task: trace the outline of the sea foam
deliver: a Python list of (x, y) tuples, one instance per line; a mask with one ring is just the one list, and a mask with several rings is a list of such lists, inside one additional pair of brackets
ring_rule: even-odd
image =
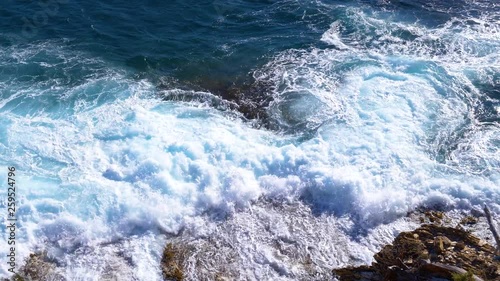
[[(498, 124), (483, 125), (476, 117), (474, 108), (483, 95), (469, 79), (469, 73), (488, 75), (487, 70), (498, 66), (498, 40), (468, 28), (458, 34), (452, 50), (439, 54), (433, 52), (436, 31), (427, 36), (421, 27), (399, 23), (393, 26), (357, 10), (348, 11), (360, 30), (380, 25), (383, 34), (369, 42), (345, 35), (335, 26), (324, 35), (326, 43), (344, 44), (349, 48), (315, 48), (283, 51), (254, 73), (255, 79), (272, 83), (274, 101), (267, 109), (283, 131), (257, 130), (233, 113), (221, 112), (201, 102), (168, 102), (160, 99), (155, 85), (146, 79), (132, 79), (125, 70), (117, 70), (85, 53), (76, 53), (51, 42), (30, 46), (19, 52), (11, 48), (2, 49), (0, 61), (13, 61), (12, 71), (1, 73), (2, 100), (0, 104), (0, 166), (14, 165), (18, 171), (20, 196), (18, 250), (20, 259), (37, 250), (44, 249), (65, 268), (67, 277), (81, 276), (91, 280), (107, 274), (109, 261), (119, 259), (118, 266), (137, 268), (135, 277), (141, 280), (160, 279), (158, 267), (164, 234), (175, 234), (207, 213), (225, 216), (249, 209), (260, 198), (307, 203), (316, 214), (347, 219), (354, 229), (383, 231), (383, 223), (392, 222), (420, 206), (469, 209), (487, 204), (496, 212), (500, 211), (500, 177), (498, 169)], [(271, 255), (259, 256), (259, 260), (250, 260), (263, 268), (293, 274), (288, 265), (275, 261)], [(399, 39), (389, 39), (392, 28), (401, 28), (422, 38), (402, 45)], [(71, 72), (74, 67), (89, 74), (76, 81), (50, 71), (52, 66)], [(26, 64), (51, 78), (40, 82), (34, 77), (17, 77), (16, 71), (25, 71)], [(479, 42), (471, 48), (467, 36), (478, 36)], [(357, 247), (365, 263), (370, 254)], [(468, 56), (466, 73), (459, 67)], [(43, 63), (37, 60), (36, 55), (49, 56)], [(456, 51), (458, 46), (469, 51), (466, 55)], [(372, 51), (373, 44), (388, 52)], [(2, 274), (7, 275), (7, 266), (2, 262)], [(5, 174), (0, 174), (0, 182), (6, 182)], [(484, 35), (490, 41), (482, 45)], [(3, 234), (0, 243), (7, 243)]]

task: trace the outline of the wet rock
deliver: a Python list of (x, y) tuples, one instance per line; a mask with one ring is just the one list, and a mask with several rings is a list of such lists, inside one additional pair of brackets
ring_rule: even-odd
[(341, 281), (342, 280), (348, 281), (355, 280), (364, 280), (368, 281), (375, 280), (383, 280), (383, 276), (380, 275), (373, 267), (367, 266), (361, 266), (359, 267), (350, 267), (342, 269), (339, 269), (334, 271), (337, 275), (342, 277)]
[[(277, 129), (277, 125), (269, 115), (267, 109), (273, 98), (272, 92), (274, 87), (271, 84), (257, 81), (245, 77), (243, 78), (235, 78), (234, 80), (218, 79), (208, 79), (196, 80), (189, 83), (180, 84), (180, 83), (168, 80), (159, 82), (158, 88), (162, 90), (160, 95), (162, 99), (169, 101), (194, 102), (201, 102), (209, 105), (214, 108), (224, 111), (237, 111), (241, 113), (246, 120), (256, 120), (258, 126), (263, 126), (269, 129)], [(174, 88), (178, 90), (171, 90)]]
[(463, 218), (460, 222), (460, 224), (465, 225), (473, 225), (477, 223), (478, 222), (478, 218), (473, 216), (467, 216)]
[(459, 241), (455, 246), (456, 250), (460, 251), (461, 250), (465, 249), (466, 246), (464, 242), (463, 241)]
[(411, 232), (404, 232), (397, 236), (392, 245), (387, 245), (378, 253), (374, 256), (375, 262), (369, 267), (350, 268), (334, 270), (335, 274), (342, 280), (431, 280), (435, 278), (444, 278), (450, 280), (461, 276), (465, 278), (468, 273), (472, 276), (470, 280), (500, 280), (500, 262), (495, 260), (495, 248), (478, 238), (460, 228), (446, 227), (434, 224), (426, 224)]
[(185, 261), (187, 249), (183, 248), (179, 245), (175, 245), (172, 243), (168, 243), (164, 249), (161, 262), (161, 268), (164, 279), (167, 280), (179, 281), (184, 280), (184, 274), (183, 265)]
[(444, 217), (444, 216), (443, 212), (437, 211), (428, 211), (426, 212), (425, 213), (425, 217), (432, 223), (440, 223)]
[(24, 265), (19, 268), (18, 272), (10, 280), (17, 281), (22, 281), (26, 280), (37, 281), (43, 281), (47, 280), (58, 281), (67, 281), (58, 271), (56, 265), (52, 262), (50, 260), (45, 253), (39, 253), (35, 254), (31, 254), (25, 261)]

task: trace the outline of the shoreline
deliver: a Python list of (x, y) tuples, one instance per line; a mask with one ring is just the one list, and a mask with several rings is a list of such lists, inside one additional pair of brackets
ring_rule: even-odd
[[(495, 243), (485, 218), (478, 211), (466, 212), (455, 210), (445, 212), (422, 210), (416, 211), (389, 224), (382, 224), (366, 232), (348, 233), (348, 225), (352, 225), (347, 217), (337, 217), (330, 215), (315, 215), (309, 206), (302, 203), (288, 203), (259, 200), (248, 211), (240, 212), (222, 220), (205, 217), (192, 222), (179, 234), (166, 237), (163, 252), (158, 267), (165, 280), (238, 280), (246, 278), (274, 279), (285, 280), (335, 280), (334, 270), (367, 269), (370, 263), (377, 260), (377, 253), (392, 244), (394, 239), (405, 233), (411, 233), (424, 226), (448, 228), (468, 232), (486, 245)], [(62, 267), (42, 253), (32, 254), (18, 272), (18, 277), (4, 280), (47, 280), (65, 280)], [(110, 267), (110, 271), (102, 274), (100, 280), (134, 280), (134, 268), (125, 266)], [(201, 223), (205, 232), (199, 232)], [(288, 234), (284, 228), (290, 228)]]

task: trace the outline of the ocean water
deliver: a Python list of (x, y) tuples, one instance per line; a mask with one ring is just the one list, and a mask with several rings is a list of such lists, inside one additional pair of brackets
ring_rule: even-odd
[[(17, 254), (19, 261), (36, 251), (46, 251), (63, 269), (67, 280), (101, 280), (110, 267), (109, 260), (118, 250), (102, 246), (120, 242), (120, 255), (129, 257), (126, 267), (133, 273), (119, 280), (160, 280), (159, 261), (166, 234), (178, 234), (188, 225), (203, 233), (202, 217), (236, 217), (249, 211), (258, 199), (287, 203), (299, 202), (310, 207), (319, 218), (348, 221), (359, 235), (351, 238), (372, 246), (370, 236), (420, 207), (466, 211), (488, 205), (493, 212), (500, 213), (500, 3), (494, 0), (306, 1), (283, 0), (269, 1), (220, 0), (212, 1), (98, 1), (56, 0), (24, 1), (4, 0), (0, 9), (0, 174), (2, 204), (6, 218), (7, 166), (16, 166), (18, 206)], [(294, 280), (292, 265), (283, 263), (280, 270), (253, 257), (258, 248), (248, 248), (244, 279)], [(7, 276), (7, 230), (2, 227), (0, 275)], [(371, 255), (352, 243), (350, 250), (361, 262), (369, 263)], [(341, 244), (332, 246), (332, 251), (349, 251)], [(273, 217), (249, 216), (248, 221)], [(391, 234), (399, 230), (392, 224)]]

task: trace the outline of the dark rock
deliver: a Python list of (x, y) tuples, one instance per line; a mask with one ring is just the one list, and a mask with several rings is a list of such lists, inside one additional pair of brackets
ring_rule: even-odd
[[(245, 119), (259, 121), (255, 124), (261, 125), (269, 129), (277, 129), (277, 125), (269, 115), (266, 109), (273, 100), (272, 90), (273, 92), (273, 85), (263, 82), (253, 80), (255, 79), (242, 78), (234, 81), (228, 80), (205, 79), (195, 81), (181, 85), (172, 81), (163, 81), (158, 85), (159, 89), (166, 89), (159, 94), (163, 100), (189, 102), (196, 101), (206, 103), (215, 108), (224, 111), (230, 110), (240, 112)], [(168, 91), (173, 87), (182, 89), (178, 91)]]
[(382, 280), (383, 276), (382, 276), (373, 268), (369, 266), (362, 266), (358, 267), (350, 267), (343, 269), (339, 269), (333, 270), (334, 273), (342, 278), (341, 280), (349, 281), (358, 280), (364, 280), (368, 281), (373, 280)]

